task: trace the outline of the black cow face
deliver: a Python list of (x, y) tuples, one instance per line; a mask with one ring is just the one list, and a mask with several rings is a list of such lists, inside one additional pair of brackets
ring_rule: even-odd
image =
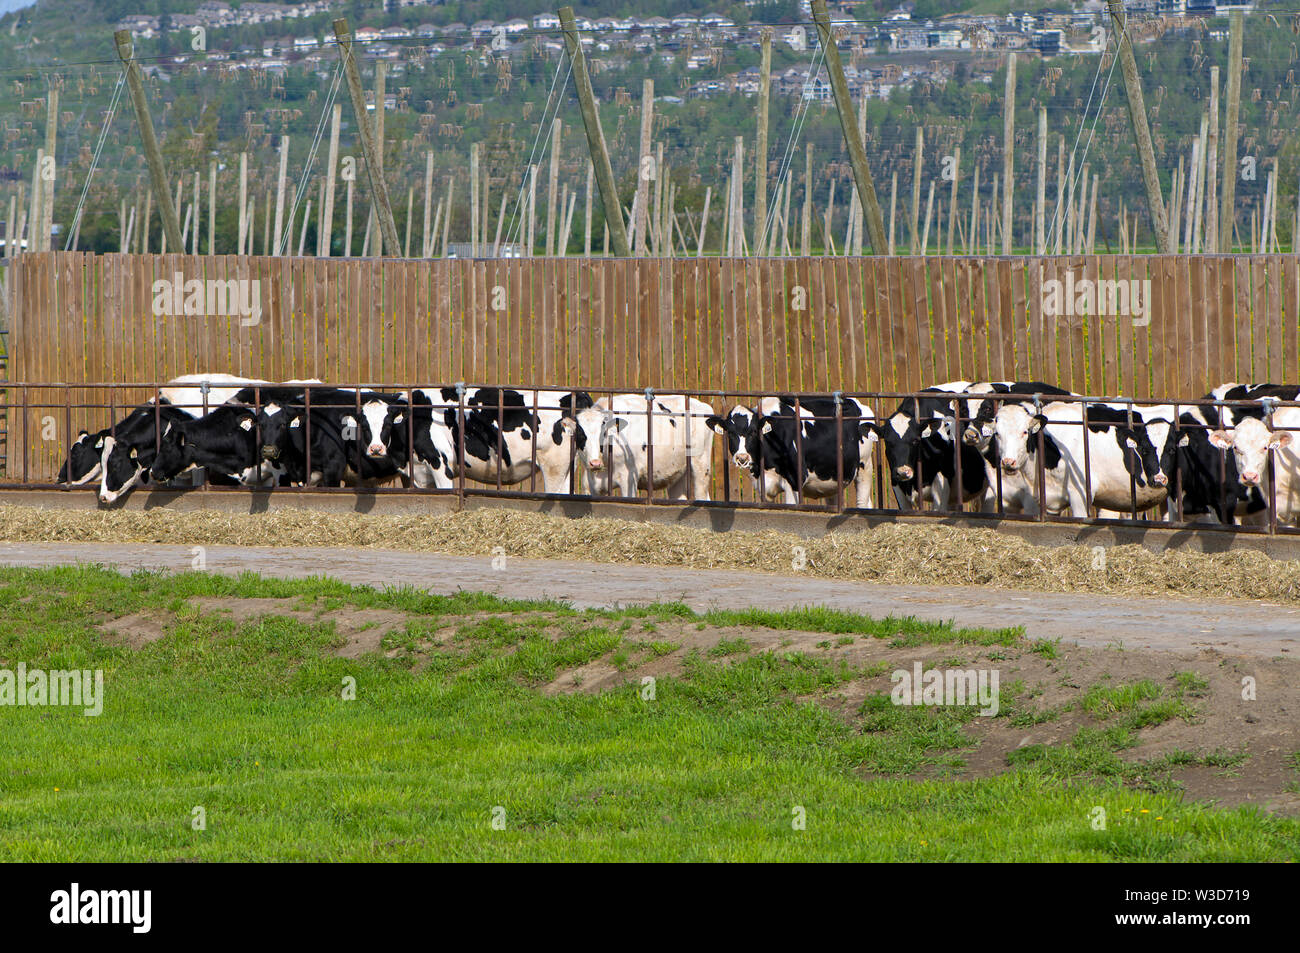
[(726, 452), (736, 466), (756, 472), (756, 461), (759, 454), (759, 434), (756, 425), (759, 418), (755, 411), (742, 405), (735, 405), (726, 417), (711, 415), (706, 418), (706, 425), (726, 441)]
[(163, 435), (158, 454), (150, 470), (151, 480), (162, 483), (173, 478), (189, 466), (193, 459), (188, 439), (184, 429), (180, 425), (169, 424)]
[(883, 445), (887, 464), (894, 482), (909, 483), (917, 477), (923, 443), (944, 432), (944, 419), (933, 419), (921, 421), (903, 413), (897, 413), (874, 428)]
[(296, 412), (277, 403), (270, 403), (263, 408), (257, 418), (257, 424), (261, 435), (260, 454), (263, 459), (270, 461), (278, 461), (283, 453), (291, 447), (290, 438), (290, 429), (295, 420), (301, 428), (301, 420)]
[(110, 434), (110, 430), (104, 430), (92, 435), (83, 430), (70, 449), (68, 457), (60, 469), (57, 480), (61, 484), (79, 485), (87, 482), (99, 475), (102, 459), (102, 452), (105, 438)]

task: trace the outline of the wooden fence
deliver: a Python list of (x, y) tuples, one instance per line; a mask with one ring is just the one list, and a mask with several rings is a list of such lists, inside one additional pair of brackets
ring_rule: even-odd
[[(362, 260), (48, 252), (21, 256), (9, 265), (11, 381), (68, 383), (76, 403), (107, 399), (85, 383), (163, 380), (194, 371), (226, 372), (275, 380), (309, 377), (340, 383), (397, 384), (453, 382), (580, 385), (663, 390), (776, 391), (907, 391), (950, 379), (1038, 379), (1089, 394), (1195, 398), (1223, 380), (1300, 382), (1300, 259), (1294, 256), (1133, 256), (694, 259)], [(155, 314), (154, 282), (184, 280), (257, 282), (260, 321), (246, 326), (239, 315)], [(1150, 282), (1144, 315), (1051, 314), (1053, 296), (1090, 287), (1085, 282)], [(84, 413), (74, 426), (107, 426), (106, 413)], [(36, 431), (46, 411), (33, 407), (27, 424)], [(143, 389), (124, 396), (126, 402), (145, 398)]]

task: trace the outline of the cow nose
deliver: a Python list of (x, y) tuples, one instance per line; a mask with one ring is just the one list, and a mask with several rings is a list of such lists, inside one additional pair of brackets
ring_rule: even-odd
[(735, 465), (741, 468), (745, 468), (749, 467), (752, 461), (750, 455), (744, 452), (738, 452), (734, 458)]
[(1016, 468), (1016, 461), (1012, 458), (1004, 458), (1002, 460), (1002, 464), (1003, 468), (1009, 471), (1014, 471)]
[(1159, 486), (1167, 486), (1168, 482), (1168, 477), (1162, 473), (1158, 473), (1154, 478), (1154, 483)]
[(967, 427), (963, 433), (963, 442), (968, 445), (973, 446), (979, 443), (979, 431), (974, 427)]
[(913, 469), (909, 466), (900, 466), (895, 469), (898, 476), (905, 480), (913, 478), (914, 473)]
[(279, 457), (279, 449), (272, 445), (264, 445), (261, 451), (263, 459), (273, 460)]
[(385, 450), (382, 444), (373, 444), (368, 447), (367, 452), (369, 456), (376, 457), (384, 455)]
[(603, 469), (603, 459), (599, 458), (593, 458), (595, 459), (590, 459), (588, 465), (591, 470), (599, 470)]
[(1242, 471), (1241, 478), (1243, 483), (1250, 486), (1257, 486), (1259, 483), (1260, 477), (1258, 472), (1254, 471)]

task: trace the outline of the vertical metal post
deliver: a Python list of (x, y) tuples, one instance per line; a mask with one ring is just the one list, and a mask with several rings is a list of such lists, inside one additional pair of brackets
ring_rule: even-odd
[(647, 496), (646, 501), (647, 505), (651, 504), (653, 499), (653, 468), (654, 446), (653, 415), (653, 392), (652, 388), (646, 388), (644, 393), (647, 404), (647, 438), (646, 442), (647, 454), (647, 469), (646, 486)]

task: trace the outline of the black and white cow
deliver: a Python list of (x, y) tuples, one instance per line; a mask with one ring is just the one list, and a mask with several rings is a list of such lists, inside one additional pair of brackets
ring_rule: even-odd
[(137, 485), (148, 482), (149, 471), (155, 461), (160, 429), (180, 422), (194, 419), (189, 413), (164, 402), (154, 403), (152, 401), (136, 408), (109, 433), (102, 436), (99, 501), (107, 505), (118, 501)]
[(714, 409), (704, 401), (679, 395), (653, 395), (649, 402), (645, 394), (620, 394), (600, 399), (574, 416), (564, 416), (559, 424), (572, 434), (585, 485), (590, 495), (634, 496), (638, 490), (665, 490), (672, 500), (709, 500), (713, 435), (707, 420), (714, 415)]
[(240, 484), (252, 486), (274, 486), (278, 481), (278, 472), (261, 462), (256, 431), (256, 416), (250, 408), (223, 403), (210, 413), (196, 420), (190, 419), (172, 422), (165, 428), (158, 454), (150, 470), (150, 477), (156, 483), (165, 483), (191, 468), (203, 467), (210, 482)]
[[(461, 394), (455, 386), (438, 389), (413, 391), (414, 409), (410, 410), (403, 394), (396, 397), (378, 431), (368, 419), (364, 424), (366, 436), (376, 435), (369, 452), (386, 452), (417, 486), (446, 488), (463, 469), (464, 477), (484, 484), (518, 485), (540, 474), (542, 492), (562, 495), (572, 492), (573, 437), (561, 422), (593, 404), (588, 393), (580, 391), (524, 390), (490, 387), (470, 388), (464, 391), (464, 427), (460, 408)], [(414, 463), (405, 450), (412, 435), (414, 439)]]
[[(243, 385), (257, 381), (225, 374), (198, 373), (176, 377), (160, 389), (160, 405), (169, 405), (194, 419), (204, 414), (205, 396), (207, 409), (212, 409), (227, 400)], [(82, 430), (70, 448), (68, 457), (61, 467), (57, 479), (60, 484), (84, 485), (102, 476), (106, 462), (105, 440), (116, 433), (137, 411), (133, 412), (114, 426), (92, 433)], [(117, 468), (124, 473), (127, 469), (119, 459)], [(143, 406), (153, 406), (152, 397), (148, 404)]]
[[(1087, 428), (1083, 428), (1084, 404), (1058, 401), (1044, 405), (1037, 415), (1032, 407), (1018, 402), (1001, 407), (994, 416), (994, 438), (999, 451), (999, 465), (1007, 477), (1023, 477), (1029, 486), (1037, 488), (1040, 471), (1043, 479), (1043, 507), (1048, 513), (1059, 514), (1068, 508), (1074, 518), (1087, 518), (1089, 505), (1112, 511), (1130, 511), (1135, 499), (1138, 512), (1163, 503), (1167, 497), (1167, 479), (1159, 471), (1158, 454), (1147, 435), (1142, 414), (1123, 403), (1087, 403)], [(1042, 434), (1042, 461), (1038, 454), (1040, 430)]]
[(1300, 456), (1297, 452), (1297, 433), (1300, 429), (1300, 407), (1282, 407), (1273, 411), (1270, 420), (1265, 414), (1244, 416), (1237, 420), (1231, 431), (1215, 430), (1209, 437), (1212, 446), (1225, 451), (1231, 451), (1240, 480), (1247, 488), (1258, 489), (1266, 508), (1271, 501), (1276, 509), (1278, 523), (1293, 523), (1300, 514)]
[(842, 398), (839, 408), (840, 434), (837, 441), (836, 420), (837, 407), (834, 398), (810, 396), (798, 397), (798, 427), (796, 431), (796, 400), (787, 396), (762, 397), (755, 406), (735, 405), (725, 417), (708, 416), (707, 425), (725, 439), (727, 455), (735, 466), (748, 472), (758, 493), (766, 499), (794, 503), (802, 498), (831, 499), (851, 482), (855, 488), (857, 508), (870, 508), (873, 504), (873, 449), (878, 438), (872, 409), (853, 398)]
[[(399, 475), (398, 467), (382, 449), (376, 453), (370, 432), (372, 422), (376, 433), (381, 429), (389, 407), (397, 400), (396, 395), (321, 386), (279, 389), (263, 395), (264, 404), (256, 419), (262, 458), (284, 469), (288, 482), (299, 485), (312, 484), (334, 487), (346, 484), (372, 486), (387, 482)], [(310, 474), (308, 470), (308, 432), (310, 436)]]

